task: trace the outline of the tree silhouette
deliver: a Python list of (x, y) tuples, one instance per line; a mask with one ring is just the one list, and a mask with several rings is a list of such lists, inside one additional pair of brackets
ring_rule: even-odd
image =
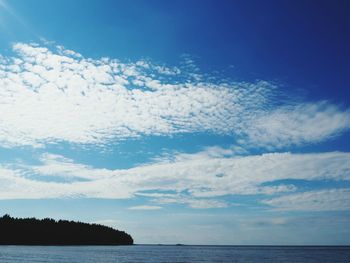
[(133, 245), (133, 238), (128, 234), (123, 231), (116, 230), (110, 227), (97, 224), (88, 224), (86, 223), (62, 220), (57, 221), (53, 219), (47, 218), (41, 220), (34, 218), (14, 218), (7, 214), (0, 218), (0, 245)]

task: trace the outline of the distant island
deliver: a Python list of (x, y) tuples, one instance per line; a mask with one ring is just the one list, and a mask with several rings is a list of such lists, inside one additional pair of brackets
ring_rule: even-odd
[(110, 227), (97, 224), (92, 224), (63, 220), (57, 220), (46, 218), (41, 220), (34, 218), (14, 218), (8, 215), (4, 215), (3, 217), (0, 217), (0, 245), (133, 245), (133, 238), (128, 234), (123, 231), (116, 230)]

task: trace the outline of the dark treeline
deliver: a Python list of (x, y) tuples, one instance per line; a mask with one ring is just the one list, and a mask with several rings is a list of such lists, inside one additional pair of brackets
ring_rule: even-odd
[(133, 240), (131, 236), (123, 231), (116, 230), (110, 227), (96, 224), (90, 224), (79, 222), (61, 220), (57, 221), (48, 218), (40, 220), (33, 218), (14, 218), (7, 215), (0, 217), (0, 245), (133, 245)]

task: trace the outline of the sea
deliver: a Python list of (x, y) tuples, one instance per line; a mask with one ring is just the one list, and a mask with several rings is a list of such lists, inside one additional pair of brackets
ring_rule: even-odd
[(21, 262), (53, 262), (57, 263), (61, 262), (84, 263), (108, 263), (113, 262), (120, 263), (124, 263), (128, 262), (133, 263), (141, 262), (146, 263), (167, 262), (171, 263), (214, 262), (245, 262), (243, 263), (254, 262), (264, 263), (271, 262), (286, 262), (301, 263), (316, 262), (314, 263), (329, 262), (333, 263), (338, 262), (350, 263), (350, 246), (288, 246), (183, 246), (176, 245), (172, 246), (168, 245), (134, 245), (132, 246), (0, 246), (0, 262), (6, 262), (10, 263)]

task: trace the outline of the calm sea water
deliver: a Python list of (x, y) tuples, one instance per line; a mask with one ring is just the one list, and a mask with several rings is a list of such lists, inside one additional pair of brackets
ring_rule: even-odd
[(281, 247), (245, 246), (164, 246), (136, 245), (134, 246), (71, 246), (67, 247), (51, 246), (0, 246), (0, 262), (51, 262), (100, 263), (115, 262), (119, 263), (132, 262), (143, 262), (147, 263), (160, 262), (178, 263), (191, 262), (257, 262), (261, 263), (268, 262), (307, 262), (350, 262), (350, 247)]

